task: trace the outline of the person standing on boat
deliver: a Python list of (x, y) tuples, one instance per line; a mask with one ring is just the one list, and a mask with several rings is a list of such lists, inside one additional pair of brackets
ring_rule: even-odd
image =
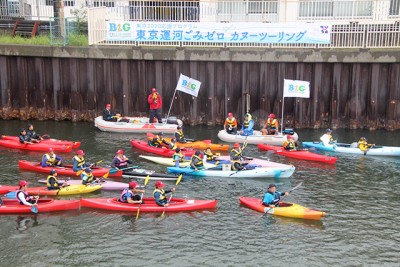
[(128, 164), (132, 164), (133, 162), (127, 158), (124, 154), (124, 151), (121, 149), (119, 149), (116, 153), (116, 154), (111, 163), (111, 167), (113, 168), (120, 169), (127, 168), (128, 166)]
[(268, 207), (273, 208), (277, 207), (279, 206), (279, 202), (282, 196), (287, 196), (290, 194), (287, 192), (280, 192), (276, 191), (276, 185), (274, 184), (270, 184), (268, 187), (267, 191), (264, 196), (263, 199), (262, 204)]
[(100, 182), (99, 178), (96, 178), (93, 176), (92, 169), (88, 167), (86, 168), (85, 168), (81, 174), (82, 184), (85, 185), (89, 185), (94, 183), (98, 183)]
[(320, 139), (324, 146), (328, 146), (333, 143), (334, 143), (333, 137), (332, 136), (332, 132), (334, 132), (330, 129), (326, 129), (326, 130), (325, 134), (320, 137)]
[(283, 143), (283, 148), (286, 150), (296, 150), (296, 145), (294, 141), (292, 136), (290, 135), (286, 135), (287, 140)]
[(365, 153), (363, 154), (366, 155), (367, 151), (373, 146), (376, 144), (368, 144), (367, 139), (368, 138), (362, 137), (361, 137), (358, 142), (358, 148)]
[(173, 160), (175, 163), (175, 167), (179, 167), (179, 164), (184, 161), (184, 156), (181, 152), (181, 149), (176, 147), (175, 152), (173, 155)]
[(163, 147), (163, 144), (167, 146), (169, 146), (169, 143), (164, 139), (163, 134), (161, 131), (160, 133), (151, 139), (148, 143), (150, 146), (155, 147), (159, 147), (159, 148)]
[(32, 206), (36, 206), (37, 201), (39, 198), (39, 196), (34, 196), (36, 197), (31, 196), (30, 197), (26, 191), (29, 183), (27, 181), (23, 180), (19, 182), (19, 188), (16, 192), (16, 198), (20, 203), (21, 205)]
[(175, 192), (175, 188), (173, 188), (170, 190), (165, 190), (163, 189), (165, 185), (162, 181), (156, 181), (155, 185), (155, 189), (153, 192), (153, 194), (156, 204), (160, 206), (164, 206), (165, 207), (169, 205), (169, 202), (166, 196), (166, 194), (170, 193)]
[(245, 116), (244, 123), (243, 121), (242, 127), (239, 133), (242, 135), (246, 136), (253, 135), (254, 121), (252, 119), (252, 115), (250, 113), (246, 113)]
[(161, 95), (157, 92), (156, 88), (152, 88), (152, 92), (148, 97), (148, 103), (150, 106), (150, 123), (154, 123), (154, 117), (156, 117), (158, 121), (158, 123), (162, 123), (161, 113), (162, 105), (162, 99)]
[(229, 112), (224, 124), (224, 130), (229, 134), (237, 134), (237, 121), (234, 116), (233, 118), (233, 113)]
[(34, 128), (32, 124), (28, 124), (28, 128), (27, 135), (30, 140), (38, 143), (39, 142), (44, 139), (34, 131)]
[(182, 143), (187, 143), (187, 141), (182, 130), (182, 126), (177, 126), (177, 130), (174, 134), (174, 136), (177, 142)]
[(51, 170), (49, 175), (48, 176), (46, 180), (46, 185), (48, 190), (58, 190), (68, 185), (58, 182), (57, 177), (57, 170)]
[(203, 161), (201, 157), (201, 151), (197, 150), (192, 156), (191, 158), (190, 167), (196, 171), (203, 169), (204, 167)]
[(84, 158), (85, 152), (84, 154), (83, 150), (78, 150), (76, 155), (74, 156), (72, 160), (73, 162), (73, 171), (76, 172), (80, 170), (84, 169), (88, 167), (92, 167), (92, 165), (88, 163), (86, 163)]
[(140, 190), (136, 189), (138, 185), (136, 182), (132, 181), (131, 181), (128, 186), (128, 188), (124, 189), (121, 194), (118, 200), (119, 202), (133, 204), (138, 204), (142, 203), (142, 197), (139, 193), (145, 194), (145, 190)]
[(20, 132), (19, 138), (19, 142), (22, 144), (33, 144), (33, 142), (31, 142), (30, 138), (27, 136), (26, 131), (25, 129), (21, 129)]
[(103, 120), (113, 122), (129, 122), (129, 119), (125, 118), (121, 118), (122, 115), (119, 113), (115, 113), (111, 111), (111, 104), (106, 104), (105, 108), (103, 111)]
[(54, 152), (53, 148), (49, 148), (48, 153), (44, 154), (42, 158), (41, 165), (43, 167), (60, 166), (62, 166), (62, 158), (56, 155)]
[(278, 121), (273, 113), (272, 113), (270, 114), (269, 114), (268, 118), (264, 126), (260, 131), (261, 131), (263, 135), (274, 135), (278, 133), (279, 126), (279, 122)]

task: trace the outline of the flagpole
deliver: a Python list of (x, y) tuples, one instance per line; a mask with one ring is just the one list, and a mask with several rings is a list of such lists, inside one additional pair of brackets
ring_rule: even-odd
[(282, 106), (282, 112), (281, 127), (281, 134), (283, 134), (283, 129), (284, 119), (283, 121), (284, 117), (284, 101), (285, 97), (283, 95)]
[(172, 99), (169, 109), (166, 120), (164, 124), (166, 124), (168, 120), (172, 107), (175, 97), (176, 93), (176, 89), (175, 89)]

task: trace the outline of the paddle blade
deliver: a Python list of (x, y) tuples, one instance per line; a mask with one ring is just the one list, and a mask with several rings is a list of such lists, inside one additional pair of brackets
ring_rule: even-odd
[(108, 173), (111, 174), (115, 174), (120, 170), (116, 168), (112, 168), (114, 169), (110, 169)]
[(135, 220), (137, 221), (139, 217), (140, 209), (140, 205), (137, 211), (136, 218)]
[(176, 184), (177, 186), (180, 182), (182, 178), (182, 174), (181, 173), (178, 177), (177, 182), (176, 180)]
[(164, 210), (160, 217), (163, 218), (165, 214), (166, 208), (164, 208)]
[(82, 174), (83, 170), (80, 170), (76, 172), (76, 176), (80, 176)]
[(103, 160), (100, 160), (96, 162), (95, 165), (97, 165), (103, 162)]
[(144, 182), (144, 186), (146, 186), (150, 178), (150, 175), (147, 175)]
[(31, 212), (37, 214), (38, 213), (38, 209), (36, 205), (33, 205), (31, 208)]
[(110, 173), (111, 172), (107, 172), (107, 173), (103, 175), (103, 178), (108, 178), (108, 177)]

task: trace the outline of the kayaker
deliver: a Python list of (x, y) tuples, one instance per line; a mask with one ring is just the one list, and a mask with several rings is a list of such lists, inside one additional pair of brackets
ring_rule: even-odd
[(250, 113), (246, 113), (245, 116), (244, 121), (242, 125), (241, 129), (239, 133), (242, 135), (246, 136), (253, 135), (254, 121), (252, 119), (252, 115)]
[(184, 156), (181, 152), (181, 149), (176, 147), (175, 152), (173, 155), (173, 160), (175, 163), (175, 167), (179, 167), (179, 164), (184, 161)]
[(156, 204), (160, 206), (164, 206), (164, 207), (169, 205), (168, 198), (167, 200), (166, 194), (173, 192), (175, 192), (175, 188), (173, 188), (170, 190), (165, 190), (162, 188), (166, 185), (161, 181), (156, 181), (155, 185), (155, 189), (153, 192), (153, 194)]
[(279, 202), (281, 198), (281, 196), (287, 196), (290, 194), (287, 192), (280, 192), (276, 191), (276, 185), (274, 184), (269, 184), (267, 191), (264, 196), (263, 199), (262, 204), (268, 207), (272, 208), (277, 207), (279, 206)]
[(224, 130), (229, 134), (237, 134), (237, 121), (235, 117), (233, 117), (233, 113), (229, 112), (224, 124)]
[(159, 148), (163, 147), (163, 144), (169, 146), (169, 143), (164, 139), (163, 134), (161, 131), (159, 134), (154, 137), (148, 142), (150, 146), (155, 147), (159, 147)]
[(182, 143), (186, 143), (187, 141), (182, 130), (182, 126), (177, 126), (177, 130), (174, 135), (175, 138), (177, 142)]
[(198, 169), (203, 169), (204, 167), (203, 161), (201, 157), (201, 151), (197, 150), (192, 156), (191, 158), (190, 167), (196, 171), (200, 170)]
[(28, 129), (27, 133), (28, 139), (29, 137), (32, 141), (37, 142), (39, 142), (44, 139), (34, 131), (34, 129), (33, 124), (28, 124)]
[(203, 152), (206, 157), (206, 160), (209, 161), (214, 161), (216, 160), (219, 155), (220, 157), (220, 153), (215, 153), (214, 155), (210, 147), (207, 147), (205, 151)]
[(49, 175), (48, 176), (46, 180), (47, 185), (46, 185), (48, 190), (58, 190), (66, 186), (66, 184), (58, 182), (57, 177), (57, 170), (51, 170)]
[(115, 113), (111, 111), (111, 104), (106, 104), (105, 108), (103, 111), (103, 120), (108, 121), (117, 122), (129, 122), (129, 119), (125, 118), (122, 118), (120, 113)]
[(33, 144), (33, 142), (31, 142), (30, 138), (27, 136), (26, 131), (25, 129), (21, 129), (20, 132), (19, 138), (19, 142), (22, 144)]
[(142, 197), (139, 193), (145, 194), (145, 190), (140, 190), (136, 189), (138, 185), (136, 182), (132, 181), (129, 184), (128, 188), (124, 189), (121, 194), (118, 200), (119, 202), (133, 204), (137, 204), (142, 203)]
[(245, 164), (241, 162), (241, 158), (239, 157), (234, 157), (231, 161), (231, 170), (234, 171), (240, 171), (247, 168), (245, 168), (246, 162)]
[(325, 134), (320, 137), (320, 139), (324, 146), (328, 146), (333, 143), (334, 143), (334, 141), (332, 135), (332, 130), (330, 129), (326, 129)]
[(245, 147), (244, 145), (243, 147), (242, 149), (239, 143), (234, 143), (234, 144), (231, 150), (230, 155), (231, 160), (232, 160), (237, 157), (240, 159), (242, 158), (242, 156), (243, 148), (246, 148)]
[(84, 158), (85, 152), (84, 154), (83, 150), (78, 150), (75, 156), (74, 156), (72, 160), (73, 162), (73, 168), (74, 172), (76, 172), (80, 170), (84, 169), (88, 167), (92, 167), (92, 165), (88, 163), (86, 163)]
[(39, 196), (29, 196), (27, 192), (26, 191), (29, 183), (27, 181), (23, 180), (19, 182), (19, 188), (16, 192), (16, 199), (19, 200), (19, 201), (21, 205), (32, 206), (36, 206), (37, 201), (39, 198)]
[(261, 131), (263, 135), (274, 135), (278, 133), (279, 125), (279, 123), (275, 116), (276, 115), (272, 113), (270, 114), (269, 114), (268, 118), (264, 126), (260, 131)]
[(85, 168), (81, 174), (82, 184), (84, 185), (88, 185), (94, 183), (98, 183), (100, 182), (99, 178), (96, 178), (93, 176), (92, 169), (88, 167), (86, 168)]
[(176, 150), (177, 147), (176, 142), (176, 138), (174, 138), (176, 137), (172, 138), (170, 143), (169, 144), (169, 148), (172, 150)]
[(116, 153), (116, 154), (111, 163), (111, 167), (119, 169), (126, 168), (128, 167), (128, 164), (132, 164), (133, 162), (127, 158), (124, 154), (124, 151), (121, 149), (119, 149)]
[(376, 144), (368, 144), (367, 139), (368, 138), (362, 137), (361, 137), (358, 142), (358, 148), (366, 154), (366, 153), (371, 147), (375, 145)]
[(48, 153), (47, 153), (42, 156), (42, 160), (41, 165), (43, 167), (58, 166), (62, 166), (62, 158), (56, 155), (54, 152), (53, 148), (49, 148)]
[(162, 103), (162, 99), (161, 95), (157, 92), (156, 88), (152, 88), (152, 92), (149, 95), (147, 100), (150, 107), (150, 116), (149, 121), (150, 123), (154, 123), (155, 116), (157, 119), (158, 123), (162, 123), (161, 113)]
[(287, 140), (283, 143), (283, 148), (286, 150), (296, 150), (296, 146), (292, 136), (290, 135), (286, 135)]

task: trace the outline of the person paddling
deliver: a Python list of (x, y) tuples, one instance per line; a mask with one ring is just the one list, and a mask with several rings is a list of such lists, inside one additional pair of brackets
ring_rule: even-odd
[(292, 136), (291, 135), (287, 135), (286, 138), (288, 139), (284, 142), (282, 147), (286, 150), (296, 150), (296, 146)]
[(48, 190), (58, 190), (66, 186), (68, 186), (64, 183), (62, 183), (58, 182), (57, 175), (57, 170), (51, 170), (49, 175), (48, 176), (46, 180), (46, 185)]
[(325, 134), (320, 137), (320, 139), (324, 146), (328, 146), (334, 142), (332, 135), (332, 130), (330, 129), (326, 129)]
[(169, 190), (164, 190), (164, 188), (165, 184), (161, 181), (157, 181), (155, 184), (155, 189), (153, 192), (153, 196), (157, 205), (167, 207), (165, 206), (169, 206), (169, 202), (166, 196), (166, 194), (170, 193), (175, 192), (175, 188), (173, 188)]
[(231, 161), (231, 170), (234, 171), (240, 171), (246, 169), (245, 167), (246, 163), (242, 163), (241, 158), (237, 156), (235, 156)]
[(128, 166), (128, 164), (132, 164), (133, 162), (127, 158), (124, 154), (124, 151), (121, 149), (119, 149), (116, 153), (116, 154), (111, 163), (111, 167), (114, 168), (120, 169), (127, 168)]
[(175, 167), (179, 167), (179, 164), (184, 161), (184, 156), (181, 152), (181, 149), (176, 147), (175, 152), (173, 155), (173, 160), (175, 163)]
[(88, 167), (86, 168), (85, 168), (81, 174), (82, 184), (84, 185), (88, 185), (101, 182), (100, 181), (99, 178), (96, 178), (93, 176), (92, 169)]
[(155, 147), (159, 147), (159, 148), (163, 147), (163, 145), (169, 146), (169, 143), (164, 139), (163, 134), (161, 131), (159, 134), (154, 137), (148, 142), (150, 146)]
[(267, 191), (264, 196), (262, 202), (263, 205), (272, 208), (274, 208), (279, 206), (279, 202), (281, 198), (281, 196), (287, 196), (290, 194), (287, 192), (280, 192), (276, 191), (276, 185), (274, 184), (269, 184)]
[(192, 156), (191, 158), (190, 167), (196, 171), (200, 170), (204, 168), (203, 161), (201, 157), (201, 151), (197, 150)]
[(43, 167), (60, 166), (62, 166), (62, 158), (56, 155), (54, 152), (53, 148), (49, 148), (48, 153), (44, 154), (42, 158), (41, 165)]
[(206, 161), (213, 161), (217, 160), (217, 157), (220, 156), (220, 153), (216, 153), (214, 154), (211, 149), (210, 147), (207, 147), (205, 151), (203, 152), (206, 158)]
[(20, 132), (19, 138), (19, 142), (22, 144), (33, 144), (33, 142), (31, 142), (30, 138), (27, 136), (26, 131), (25, 129), (21, 129)]
[(37, 205), (37, 201), (39, 198), (39, 196), (30, 196), (26, 191), (29, 183), (27, 181), (23, 180), (19, 182), (19, 188), (16, 192), (16, 198), (20, 203), (22, 205), (31, 206), (35, 206)]
[(141, 195), (139, 193), (145, 194), (145, 190), (140, 190), (136, 189), (138, 185), (136, 182), (132, 181), (131, 181), (128, 186), (128, 188), (124, 189), (121, 194), (118, 200), (119, 202), (133, 204), (139, 204), (143, 202)]
[(73, 168), (74, 172), (75, 172), (79, 171), (88, 167), (92, 167), (92, 164), (88, 163), (85, 162), (84, 156), (85, 154), (83, 150), (78, 150), (76, 154), (73, 158), (72, 160), (73, 162)]
[(233, 113), (229, 112), (224, 124), (224, 130), (229, 134), (237, 134), (237, 121), (235, 117), (234, 118)]
[(174, 136), (177, 142), (182, 143), (187, 143), (187, 141), (184, 135), (182, 128), (182, 126), (177, 126), (177, 130), (174, 134)]
[(367, 139), (368, 138), (362, 137), (361, 137), (358, 142), (358, 146), (360, 150), (364, 152), (364, 155), (366, 155), (366, 154), (371, 147), (375, 145), (376, 144), (368, 144)]
[(34, 129), (33, 124), (28, 124), (28, 129), (27, 134), (28, 138), (34, 142), (39, 142), (44, 139), (34, 131)]

